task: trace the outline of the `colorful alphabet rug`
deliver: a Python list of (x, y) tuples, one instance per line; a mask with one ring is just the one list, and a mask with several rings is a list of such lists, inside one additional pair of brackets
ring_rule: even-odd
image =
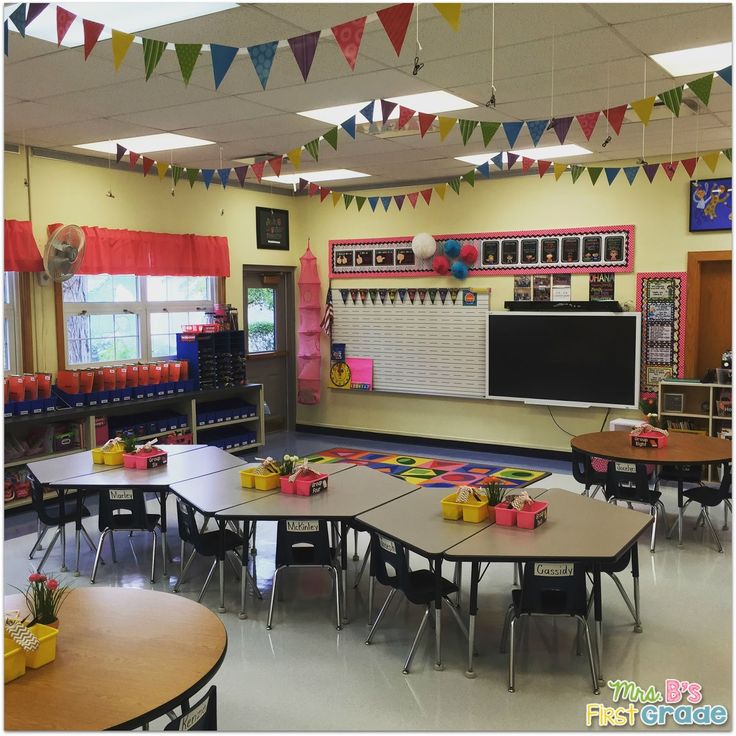
[(477, 486), (488, 481), (495, 481), (508, 488), (520, 488), (547, 476), (549, 472), (496, 465), (489, 465), (406, 455), (376, 451), (359, 450), (348, 448), (332, 448), (320, 453), (309, 456), (308, 461), (312, 463), (326, 463), (343, 462), (363, 465), (401, 478), (411, 483), (432, 488), (448, 488), (465, 485)]

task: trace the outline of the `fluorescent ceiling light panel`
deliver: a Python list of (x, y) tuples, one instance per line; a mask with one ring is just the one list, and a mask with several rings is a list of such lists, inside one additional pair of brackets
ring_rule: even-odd
[[(238, 3), (228, 2), (172, 2), (140, 3), (122, 2), (66, 3), (62, 6), (68, 11), (78, 15), (62, 41), (62, 46), (68, 47), (83, 46), (84, 40), (82, 19), (88, 19), (106, 25), (98, 41), (110, 39), (112, 29), (134, 34), (162, 26), (211, 14), (238, 7)], [(57, 44), (56, 9), (52, 3), (27, 28), (26, 35)], [(19, 4), (5, 5), (4, 16), (6, 20)], [(11, 21), (8, 28), (14, 32), (18, 32)]]
[(650, 58), (675, 77), (715, 71), (722, 69), (732, 64), (732, 43), (717, 44), (652, 55)]
[[(554, 160), (574, 156), (591, 155), (591, 151), (575, 144), (565, 144), (563, 145), (541, 147), (526, 149), (514, 149), (512, 153), (536, 160)], [(483, 154), (455, 157), (458, 160), (472, 164), (477, 166), (489, 160), (498, 154), (498, 152), (488, 152)], [(502, 158), (503, 163), (507, 162), (506, 152), (505, 151)]]
[[(418, 111), (437, 114), (454, 110), (468, 109), (478, 105), (444, 91), (434, 91), (425, 93), (386, 98), (387, 100)], [(297, 114), (324, 122), (336, 125), (340, 124), (363, 109), (370, 101), (366, 101), (326, 108), (304, 111)], [(382, 122), (382, 114), (380, 101), (375, 101), (373, 122)], [(399, 115), (398, 107), (390, 114), (389, 119), (397, 119)]]
[(214, 142), (176, 134), (165, 133), (146, 136), (142, 136), (112, 141), (104, 141), (75, 145), (75, 147), (106, 153), (116, 154), (117, 150), (116, 143), (137, 153), (146, 153), (154, 151), (167, 151), (208, 145), (212, 145)]
[(262, 177), (264, 180), (276, 183), (292, 185), (298, 184), (300, 178), (311, 182), (315, 182), (333, 181), (369, 177), (369, 174), (346, 169), (336, 169), (334, 170), (329, 170), (310, 172), (295, 174), (287, 174), (279, 176), (266, 176)]

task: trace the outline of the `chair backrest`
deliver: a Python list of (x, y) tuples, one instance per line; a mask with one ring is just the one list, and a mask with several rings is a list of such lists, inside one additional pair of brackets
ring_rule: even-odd
[(149, 530), (149, 523), (144, 494), (130, 489), (104, 489), (99, 494), (99, 510), (98, 525), (100, 532), (111, 526), (134, 530)]
[(332, 565), (332, 551), (330, 547), (327, 522), (323, 520), (315, 520), (297, 519), (295, 520), (279, 520), (277, 528), (277, 539), (275, 563), (277, 567), (292, 565)]
[(719, 489), (724, 496), (724, 498), (730, 498), (731, 494), (731, 462), (723, 462), (723, 471)]
[(560, 562), (529, 562), (525, 564), (519, 608), (521, 613), (557, 615), (577, 615), (586, 616), (587, 602), (585, 569), (584, 564), (562, 561)]
[(697, 483), (701, 481), (703, 474), (704, 466), (701, 464), (689, 464), (687, 465), (663, 465), (658, 472), (658, 476), (659, 480), (676, 481), (681, 481), (691, 483)]
[(408, 553), (403, 545), (399, 542), (374, 532), (371, 536), (371, 574), (383, 585), (399, 588), (405, 592), (409, 584), (409, 568)]
[(641, 463), (632, 463), (611, 461), (608, 466), (606, 485), (604, 492), (606, 499), (614, 498), (629, 501), (650, 502), (650, 492), (646, 465)]
[(165, 726), (164, 730), (191, 731), (217, 731), (217, 700), (216, 686), (211, 686), (205, 696), (196, 703), (187, 709), (182, 709), (183, 713), (175, 718)]
[(180, 539), (185, 542), (193, 545), (197, 549), (201, 536), (197, 523), (194, 509), (191, 505), (180, 499), (177, 499), (177, 515)]
[(43, 486), (29, 472), (28, 477), (30, 482), (32, 507), (33, 507), (42, 523), (48, 526), (52, 526), (59, 522), (55, 518), (48, 516), (46, 503), (43, 500), (44, 492)]
[(575, 480), (587, 489), (594, 485), (601, 485), (605, 484), (606, 477), (605, 473), (599, 472), (592, 466), (592, 459), (589, 455), (573, 449), (572, 454), (572, 470)]

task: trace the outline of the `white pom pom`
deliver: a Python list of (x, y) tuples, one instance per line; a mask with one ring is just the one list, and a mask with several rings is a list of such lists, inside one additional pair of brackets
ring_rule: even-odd
[(427, 233), (419, 233), (412, 239), (412, 250), (417, 258), (428, 259), (434, 255), (436, 251), (436, 243), (433, 237)]

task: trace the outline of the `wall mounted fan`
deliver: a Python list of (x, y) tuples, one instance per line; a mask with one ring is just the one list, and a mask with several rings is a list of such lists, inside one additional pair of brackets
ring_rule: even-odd
[(81, 227), (74, 225), (61, 225), (51, 234), (44, 250), (43, 261), (46, 274), (40, 274), (42, 284), (46, 283), (67, 281), (75, 274), (81, 265), (83, 260), (85, 244), (85, 235)]

